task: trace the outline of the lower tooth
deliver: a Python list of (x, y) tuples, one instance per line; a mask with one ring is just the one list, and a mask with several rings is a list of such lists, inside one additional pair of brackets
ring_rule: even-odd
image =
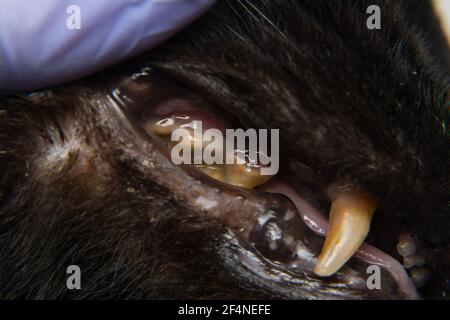
[(402, 235), (399, 237), (399, 241), (397, 244), (397, 250), (399, 254), (403, 257), (411, 256), (415, 254), (417, 249), (416, 246), (414, 239), (411, 236), (407, 235)]
[(407, 256), (403, 258), (403, 264), (405, 268), (420, 267), (424, 266), (426, 262), (425, 262), (424, 258), (420, 256), (415, 255), (413, 256)]
[(431, 273), (429, 269), (422, 267), (417, 267), (412, 269), (410, 273), (412, 279), (416, 286), (420, 287), (426, 285), (429, 280), (431, 277)]

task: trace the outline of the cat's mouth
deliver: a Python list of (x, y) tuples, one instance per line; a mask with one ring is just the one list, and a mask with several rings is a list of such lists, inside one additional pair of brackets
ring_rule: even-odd
[[(259, 218), (250, 241), (258, 252), (272, 263), (294, 273), (308, 275), (309, 279), (320, 279), (333, 284), (341, 282), (345, 283), (349, 289), (370, 290), (365, 298), (447, 299), (449, 287), (448, 270), (449, 249), (430, 249), (423, 246), (413, 234), (404, 233), (395, 228), (370, 228), (371, 216), (375, 210), (373, 219), (376, 219), (375, 201), (369, 194), (348, 184), (333, 185), (328, 189), (329, 205), (324, 205), (304, 186), (288, 184), (287, 179), (274, 179), (256, 188), (271, 194), (280, 194), (288, 198), (295, 208), (295, 214), (300, 217), (304, 225), (318, 237), (311, 236), (305, 229), (289, 225), (291, 210), (282, 210), (282, 216), (274, 212)], [(384, 234), (391, 231), (396, 234), (393, 238), (399, 239), (394, 243), (374, 242), (369, 243), (365, 241), (368, 234)], [(325, 214), (325, 207), (329, 207), (329, 215)], [(376, 270), (383, 271), (377, 275), (383, 278), (377, 278)]]
[[(179, 177), (173, 177), (159, 182), (175, 194), (184, 196), (187, 204), (219, 220), (250, 248), (251, 254), (240, 254), (240, 261), (262, 277), (281, 283), (294, 279), (312, 291), (322, 292), (316, 297), (345, 298), (446, 298), (449, 286), (445, 253), (448, 249), (437, 251), (421, 247), (412, 234), (401, 233), (394, 225), (388, 228), (370, 228), (372, 220), (377, 221), (377, 199), (363, 189), (351, 183), (339, 181), (325, 186), (321, 180), (305, 182), (295, 167), (300, 165), (291, 159), (282, 165), (282, 172), (270, 180), (257, 176), (250, 166), (180, 165)], [(222, 130), (228, 126), (223, 117), (218, 116), (208, 110), (200, 109), (187, 99), (156, 101), (156, 106), (136, 117), (146, 133), (159, 143), (162, 153), (170, 162), (170, 136), (174, 129), (181, 127), (193, 129), (192, 122), (197, 119)], [(125, 100), (132, 101), (126, 91), (115, 90), (114, 100), (120, 104)], [(372, 245), (365, 242), (366, 236), (375, 235), (377, 240), (387, 233), (389, 239), (395, 238), (397, 242), (371, 241)], [(346, 294), (335, 293), (348, 291)]]
[[(431, 277), (431, 269), (424, 267), (426, 263), (422, 256), (416, 255), (417, 251), (416, 245), (411, 237), (401, 236), (397, 245), (399, 253), (405, 257), (403, 264), (389, 254), (378, 248), (365, 242), (365, 239), (369, 232), (372, 215), (375, 210), (376, 202), (369, 194), (346, 184), (328, 187), (328, 194), (330, 202), (330, 213), (328, 217), (322, 213), (290, 185), (281, 181), (271, 182), (261, 188), (266, 191), (285, 195), (293, 202), (302, 220), (308, 228), (321, 237), (327, 237), (319, 255), (313, 258), (314, 266), (313, 273), (322, 277), (332, 277), (342, 270), (346, 267), (364, 272), (364, 267), (361, 271), (361, 266), (353, 265), (351, 259), (356, 259), (365, 264), (367, 275), (366, 280), (370, 275), (371, 266), (377, 266), (383, 268), (397, 285), (400, 294), (409, 299), (420, 299), (420, 295), (416, 287), (428, 284)], [(407, 265), (410, 269), (410, 273), (405, 269)], [(366, 281), (366, 286), (371, 287), (370, 283)], [(377, 289), (375, 284), (373, 288)]]

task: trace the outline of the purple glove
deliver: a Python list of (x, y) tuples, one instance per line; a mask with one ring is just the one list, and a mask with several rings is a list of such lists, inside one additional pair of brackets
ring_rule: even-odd
[(76, 79), (90, 74), (150, 49), (168, 38), (206, 11), (216, 0), (0, 0), (0, 91), (34, 90)]

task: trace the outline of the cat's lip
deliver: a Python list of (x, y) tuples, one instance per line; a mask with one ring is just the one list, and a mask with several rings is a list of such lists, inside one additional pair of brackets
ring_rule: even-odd
[[(419, 297), (415, 286), (402, 265), (395, 259), (386, 253), (364, 242), (355, 254), (355, 257), (366, 263), (380, 266), (389, 272), (397, 284), (399, 289), (407, 299), (418, 299)], [(282, 194), (289, 198), (294, 204), (297, 209), (298, 214), (308, 228), (321, 237), (325, 237), (328, 227), (328, 220), (317, 210), (306, 201), (296, 190), (286, 183), (274, 180), (264, 185), (261, 189), (268, 192)]]

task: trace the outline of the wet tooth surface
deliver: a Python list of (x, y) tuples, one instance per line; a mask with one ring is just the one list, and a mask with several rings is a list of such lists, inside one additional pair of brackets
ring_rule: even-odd
[(428, 281), (431, 277), (431, 272), (428, 268), (420, 267), (416, 267), (412, 269), (411, 270), (411, 277), (416, 286), (419, 287), (424, 286)]
[(400, 255), (404, 257), (415, 255), (417, 248), (414, 240), (411, 236), (407, 235), (401, 235), (397, 244), (397, 250)]
[(235, 164), (233, 165), (226, 165), (225, 173), (226, 172), (225, 178), (225, 182), (231, 185), (251, 189), (268, 181), (273, 176), (264, 175), (260, 175), (260, 167), (255, 167), (245, 164)]
[[(216, 122), (202, 114), (194, 113), (194, 115), (173, 114), (166, 116), (161, 116), (153, 117), (147, 120), (146, 125), (147, 130), (161, 137), (167, 146), (171, 148), (178, 146), (183, 150), (190, 150), (193, 157), (192, 162), (199, 170), (212, 178), (233, 186), (250, 189), (265, 183), (274, 176), (268, 175), (262, 175), (261, 172), (262, 165), (252, 162), (246, 158), (243, 163), (238, 163), (238, 159), (235, 150), (231, 150), (233, 158), (235, 159), (234, 164), (225, 164), (226, 156), (227, 151), (224, 144), (215, 141), (211, 141), (203, 136), (205, 133), (204, 129), (209, 128)], [(187, 130), (189, 134), (180, 141), (171, 141), (171, 135), (174, 130), (182, 128)], [(214, 159), (220, 161), (204, 161), (203, 156), (208, 146), (212, 151)], [(223, 131), (223, 125), (219, 123), (217, 127)], [(201, 124), (206, 121), (206, 126)]]
[(412, 256), (407, 256), (403, 258), (403, 264), (406, 268), (419, 267), (424, 266), (426, 262), (424, 258), (420, 256), (416, 255)]
[(343, 266), (353, 255), (364, 241), (369, 231), (371, 219), (376, 208), (376, 202), (372, 196), (366, 192), (358, 189), (351, 189), (338, 192), (332, 201), (330, 212), (330, 225), (326, 236), (326, 240), (314, 271), (318, 276), (331, 276)]

